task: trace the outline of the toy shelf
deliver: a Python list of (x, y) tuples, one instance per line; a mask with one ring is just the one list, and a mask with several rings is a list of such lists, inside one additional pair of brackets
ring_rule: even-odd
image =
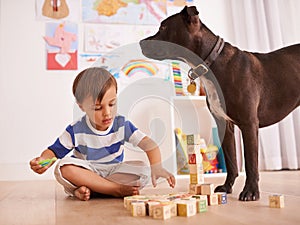
[(212, 143), (212, 128), (215, 123), (213, 118), (207, 106), (206, 101), (206, 96), (174, 96), (172, 100), (173, 102), (173, 114), (174, 128), (181, 128), (184, 134), (194, 134), (198, 133), (204, 138), (207, 144)]
[[(216, 145), (216, 136), (217, 130), (215, 121), (209, 110), (207, 106), (206, 100), (206, 96), (176, 96), (172, 98), (173, 106), (173, 122), (174, 128), (180, 128), (183, 134), (199, 134), (205, 141), (207, 145), (211, 144)], [(224, 164), (225, 166), (222, 154), (218, 156), (219, 162), (219, 168), (225, 171)], [(179, 168), (177, 168), (178, 174), (180, 176), (186, 172), (184, 167), (179, 173)], [(204, 176), (215, 176), (221, 173), (209, 173)], [(181, 161), (176, 161), (178, 166), (182, 165)], [(182, 154), (179, 158), (183, 161)], [(178, 146), (176, 146), (176, 152)]]

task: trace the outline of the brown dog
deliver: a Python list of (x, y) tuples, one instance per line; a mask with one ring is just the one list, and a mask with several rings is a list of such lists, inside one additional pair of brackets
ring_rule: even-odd
[(191, 80), (199, 77), (204, 83), (208, 97), (208, 105), (217, 122), (220, 137), (223, 137), (222, 127), (224, 127), (224, 138), (222, 144), (225, 157), (227, 172), (226, 181), (222, 186), (218, 186), (215, 191), (224, 191), (231, 194), (233, 185), (238, 173), (234, 136), (234, 123), (240, 128), (243, 138), (246, 175), (245, 186), (238, 199), (244, 201), (258, 200), (260, 196), (258, 184), (259, 179), (258, 164), (258, 129), (278, 122), (300, 105), (300, 45), (289, 46), (266, 54), (242, 51), (226, 42), (209, 30), (199, 19), (197, 8), (193, 6), (184, 8), (181, 12), (171, 16), (162, 22), (158, 32), (154, 35), (141, 41), (140, 45), (145, 56), (156, 60), (171, 59), (179, 59), (188, 63), (192, 68), (189, 74)]

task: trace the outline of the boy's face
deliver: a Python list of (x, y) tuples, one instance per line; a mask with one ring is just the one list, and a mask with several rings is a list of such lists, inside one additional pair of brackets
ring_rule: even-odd
[(90, 121), (94, 128), (101, 131), (105, 131), (113, 122), (117, 112), (117, 99), (116, 88), (112, 85), (107, 91), (103, 97), (102, 101), (100, 103), (97, 99), (96, 103), (91, 96), (89, 96), (84, 99), (82, 103), (78, 104), (82, 111), (84, 111), (87, 115), (89, 117)]

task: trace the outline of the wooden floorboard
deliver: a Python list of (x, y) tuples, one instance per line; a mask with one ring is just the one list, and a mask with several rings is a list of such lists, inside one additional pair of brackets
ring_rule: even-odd
[[(4, 181), (0, 182), (0, 225), (21, 224), (27, 225), (66, 224), (70, 224), (74, 225), (79, 224), (116, 224), (120, 225), (124, 224), (139, 225), (145, 223), (152, 225), (165, 223), (164, 224), (180, 225), (185, 224), (206, 224), (213, 225), (228, 224), (233, 225), (238, 224), (251, 225), (255, 224), (264, 225), (281, 225), (286, 224), (293, 225), (300, 224), (300, 215), (299, 211), (300, 201), (300, 171), (278, 171), (274, 172), (261, 172), (260, 180), (261, 198), (259, 201), (251, 202), (242, 202), (237, 200), (239, 193), (242, 189), (245, 178), (243, 175), (239, 175), (233, 190), (233, 194), (228, 195), (228, 203), (224, 205), (214, 206), (208, 206), (208, 212), (199, 214), (188, 218), (180, 217), (176, 217), (165, 221), (155, 220), (149, 217), (132, 217), (128, 211), (123, 207), (123, 199), (92, 199), (88, 202), (84, 202), (73, 199), (66, 196), (61, 186), (54, 181), (23, 181), (9, 182)], [(176, 190), (169, 188), (165, 182), (160, 182), (157, 188), (147, 187), (140, 194), (163, 194), (187, 191), (188, 183), (188, 176), (177, 180)], [(281, 209), (270, 208), (268, 198), (270, 194), (283, 194), (285, 199), (285, 207)], [(224, 176), (206, 177), (206, 182), (214, 183), (216, 185), (221, 184), (225, 178)]]

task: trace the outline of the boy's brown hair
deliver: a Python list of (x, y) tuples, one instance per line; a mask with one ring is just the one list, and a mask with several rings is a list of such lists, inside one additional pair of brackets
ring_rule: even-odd
[(95, 100), (93, 101), (99, 100), (97, 101), (101, 102), (103, 97), (106, 92), (111, 86), (115, 86), (117, 93), (117, 83), (115, 79), (112, 74), (103, 68), (97, 67), (91, 67), (80, 72), (76, 77), (73, 83), (73, 89), (72, 87), (73, 94), (75, 98), (78, 103), (82, 103), (83, 101), (86, 97), (91, 96)]

